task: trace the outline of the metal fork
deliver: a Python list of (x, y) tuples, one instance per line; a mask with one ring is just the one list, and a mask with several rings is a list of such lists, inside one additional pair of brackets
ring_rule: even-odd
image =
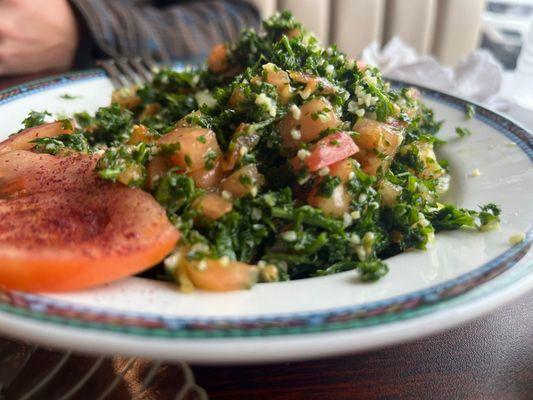
[(115, 89), (119, 89), (134, 86), (139, 86), (151, 81), (155, 72), (165, 65), (161, 65), (150, 59), (132, 58), (123, 58), (119, 59), (111, 59), (100, 61), (96, 64), (104, 69), (111, 81)]
[(101, 356), (96, 358), (76, 355), (69, 352), (62, 354), (44, 349), (38, 349), (33, 346), (0, 339), (0, 399), (11, 400), (45, 399), (56, 400), (81, 399), (101, 400), (108, 399), (135, 399), (154, 398), (156, 393), (159, 399), (196, 399), (201, 400), (208, 399), (207, 393), (196, 384), (192, 370), (186, 363), (166, 364), (157, 361), (153, 362), (134, 358), (112, 357)]

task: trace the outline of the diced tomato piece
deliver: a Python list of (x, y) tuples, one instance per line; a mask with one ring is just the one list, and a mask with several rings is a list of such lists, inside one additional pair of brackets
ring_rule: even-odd
[(264, 184), (264, 177), (259, 172), (255, 164), (248, 164), (233, 173), (221, 182), (220, 187), (223, 190), (227, 191), (236, 197), (243, 197), (251, 193), (257, 193), (257, 190)]
[(139, 125), (135, 125), (132, 130), (128, 144), (135, 145), (141, 143), (150, 143), (154, 141), (154, 137), (146, 126), (141, 124)]
[(208, 58), (208, 66), (210, 71), (217, 73), (221, 73), (226, 71), (229, 66), (227, 56), (227, 50), (224, 44), (219, 44), (214, 46)]
[[(301, 106), (298, 120), (290, 113), (279, 122), (277, 126), (283, 141), (283, 147), (289, 149), (297, 149), (302, 142), (307, 143), (313, 141), (318, 138), (319, 134), (324, 130), (337, 127), (341, 121), (334, 111), (332, 104), (325, 97), (320, 97), (311, 100)], [(299, 130), (299, 137), (293, 137), (293, 130)]]
[(302, 160), (297, 156), (292, 159), (292, 164), (296, 171), (300, 169), (304, 164), (310, 172), (313, 172), (330, 165), (345, 159), (356, 153), (359, 149), (350, 136), (344, 132), (337, 132), (327, 136), (320, 140), (310, 148), (310, 155)]
[(140, 272), (160, 262), (175, 247), (180, 233), (167, 219), (165, 211), (148, 193), (122, 185), (100, 180), (93, 169), (98, 158), (79, 155), (62, 158), (23, 151), (14, 151), (0, 156), (0, 176), (2, 192), (0, 200), (0, 288), (35, 292), (46, 291), (69, 291), (109, 282)]
[(131, 87), (128, 87), (116, 90), (113, 91), (111, 99), (111, 102), (120, 105), (120, 106), (128, 109), (132, 109), (142, 104), (143, 100), (137, 95), (137, 89), (136, 85)]
[(169, 161), (164, 157), (160, 156), (156, 156), (150, 160), (147, 166), (147, 174), (146, 187), (150, 190), (154, 190), (156, 183), (171, 167)]
[(189, 172), (188, 174), (195, 182), (196, 187), (203, 189), (212, 189), (216, 188), (222, 179), (223, 175), (222, 166), (222, 161), (219, 159), (214, 162), (214, 167), (211, 169), (201, 169)]
[(335, 163), (328, 166), (330, 170), (329, 175), (333, 177), (339, 177), (342, 182), (347, 182), (350, 178), (350, 174), (355, 172), (356, 166), (356, 161), (351, 158), (347, 158), (343, 160)]
[[(157, 144), (162, 145), (174, 145), (176, 148), (174, 152), (166, 158), (170, 164), (181, 167), (187, 174), (193, 178), (197, 187), (204, 189), (211, 189), (216, 187), (222, 178), (222, 162), (221, 151), (214, 132), (208, 129), (196, 127), (180, 127), (166, 134), (157, 140)], [(159, 174), (161, 169), (167, 168), (164, 161), (157, 161), (151, 169), (152, 164), (151, 162), (148, 168), (149, 181), (152, 170)]]
[(334, 163), (342, 160), (356, 153), (359, 149), (350, 136), (344, 132), (337, 132), (323, 138), (314, 145), (310, 156), (304, 160), (310, 171), (315, 171)]
[(229, 171), (233, 170), (236, 164), (242, 157), (246, 153), (257, 145), (260, 139), (260, 135), (255, 130), (251, 129), (249, 124), (245, 123), (241, 123), (237, 128), (234, 133), (223, 163), (223, 171)]
[(319, 93), (331, 95), (336, 93), (337, 89), (331, 82), (324, 78), (313, 75), (300, 71), (289, 71), (290, 78), (297, 82), (305, 84), (304, 89), (300, 91), (300, 94), (304, 96), (308, 96), (318, 91)]
[(320, 209), (326, 214), (336, 217), (340, 217), (349, 210), (350, 204), (352, 199), (345, 187), (342, 183), (335, 187), (330, 197), (324, 197), (317, 195), (317, 192), (321, 181), (318, 181), (309, 194), (307, 200), (308, 204)]
[(228, 100), (228, 106), (232, 108), (237, 108), (246, 98), (244, 93), (242, 89), (238, 87), (236, 87), (233, 91), (229, 99)]
[(187, 261), (185, 257), (181, 265), (186, 269), (186, 273), (196, 288), (212, 291), (219, 291), (219, 292), (249, 289), (257, 282), (259, 274), (259, 267), (236, 261), (230, 261), (225, 263), (220, 259), (208, 259), (200, 261)]
[(368, 65), (364, 61), (358, 60), (357, 59), (356, 64), (357, 66), (360, 71), (364, 71), (367, 67)]
[(361, 164), (364, 171), (370, 175), (375, 175), (380, 167), (385, 171), (387, 170), (400, 145), (403, 140), (404, 129), (399, 127), (395, 127), (389, 124), (368, 119), (362, 118), (357, 121), (353, 128), (358, 134), (354, 139), (360, 150), (355, 157)]
[(293, 90), (290, 85), (290, 81), (288, 73), (275, 65), (276, 64), (268, 63), (262, 66), (263, 70), (263, 77), (265, 81), (275, 86), (277, 90), (280, 102), (285, 105), (289, 101), (293, 94)]
[(393, 207), (396, 203), (398, 198), (401, 194), (402, 190), (401, 186), (393, 184), (388, 179), (383, 179), (380, 183), (378, 187), (378, 191), (381, 196), (381, 203), (386, 206)]
[(232, 210), (233, 206), (232, 202), (215, 193), (207, 193), (194, 202), (195, 208), (199, 210), (205, 217), (210, 219), (215, 220), (221, 217)]
[[(179, 166), (188, 171), (193, 171), (205, 168), (209, 158), (212, 161), (220, 156), (221, 152), (214, 132), (209, 129), (193, 127), (189, 128), (177, 128), (158, 139), (156, 144), (163, 145), (175, 145), (177, 150), (169, 157), (174, 165)], [(212, 155), (208, 154), (212, 151)]]

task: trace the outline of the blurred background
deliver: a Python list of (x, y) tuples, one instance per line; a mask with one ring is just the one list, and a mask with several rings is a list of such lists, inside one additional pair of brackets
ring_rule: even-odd
[(421, 54), (434, 54), (442, 64), (454, 65), (471, 52), (480, 47), (490, 50), (506, 69), (514, 69), (531, 21), (533, 17), (533, 0), (305, 0), (253, 0), (260, 10), (262, 16), (269, 16), (277, 10), (287, 9), (292, 11), (294, 15), (319, 36), (323, 43), (337, 43), (340, 49), (355, 57), (370, 43), (376, 41), (383, 45), (396, 36)]

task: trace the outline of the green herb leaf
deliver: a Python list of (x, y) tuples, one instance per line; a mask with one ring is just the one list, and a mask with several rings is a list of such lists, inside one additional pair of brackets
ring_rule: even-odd
[(45, 118), (52, 115), (52, 114), (47, 111), (40, 112), (34, 111), (30, 111), (29, 115), (23, 120), (23, 124), (25, 129), (41, 125), (45, 123)]
[(471, 131), (467, 128), (461, 127), (456, 127), (455, 130), (456, 134), (460, 137), (463, 138), (471, 135)]
[(465, 107), (465, 119), (469, 120), (471, 119), (475, 116), (476, 112), (474, 105), (467, 103)]

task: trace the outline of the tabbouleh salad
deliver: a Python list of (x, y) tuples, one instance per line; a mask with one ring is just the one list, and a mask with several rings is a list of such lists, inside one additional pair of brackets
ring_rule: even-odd
[[(157, 71), (152, 82), (144, 86), (115, 91), (110, 106), (100, 108), (95, 114), (77, 113), (72, 133), (35, 140), (34, 151), (58, 155), (75, 152), (99, 155), (96, 170), (100, 178), (141, 189), (151, 194), (165, 210), (170, 221), (182, 233), (176, 248), (163, 261), (169, 276), (186, 291), (196, 287), (211, 290), (227, 290), (251, 287), (254, 283), (301, 279), (354, 270), (363, 282), (376, 281), (388, 273), (385, 259), (411, 248), (424, 249), (438, 231), (465, 228), (488, 230), (498, 223), (499, 208), (490, 203), (477, 210), (462, 209), (439, 200), (450, 184), (447, 161), (437, 159), (433, 148), (444, 143), (435, 136), (442, 124), (424, 104), (416, 88), (394, 89), (383, 79), (378, 69), (347, 57), (334, 46), (325, 47), (286, 11), (263, 22), (262, 33), (245, 29), (236, 42), (214, 47), (206, 65), (177, 71), (169, 69)], [(34, 112), (25, 122), (27, 128), (44, 122), (44, 115)]]

